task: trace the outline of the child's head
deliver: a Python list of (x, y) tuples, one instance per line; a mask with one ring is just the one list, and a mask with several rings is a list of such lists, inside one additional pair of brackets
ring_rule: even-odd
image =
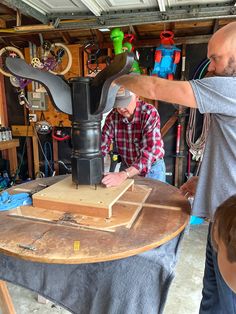
[(233, 195), (218, 207), (215, 213), (213, 226), (212, 227), (212, 242), (213, 246), (217, 252), (218, 258), (218, 263), (221, 274), (225, 281), (232, 290), (236, 293), (236, 195)]

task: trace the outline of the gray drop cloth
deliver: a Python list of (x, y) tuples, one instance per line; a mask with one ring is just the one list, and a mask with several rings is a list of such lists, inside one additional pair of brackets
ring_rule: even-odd
[(138, 255), (123, 259), (108, 262), (104, 262), (89, 264), (65, 265), (59, 264), (50, 264), (29, 262), (12, 257), (0, 254), (0, 277), (1, 279), (24, 287), (34, 291), (43, 296), (62, 306), (73, 313), (80, 314), (153, 314), (162, 313), (169, 286), (174, 276), (174, 272), (177, 256), (177, 252), (182, 236), (182, 234), (167, 243), (157, 248)]

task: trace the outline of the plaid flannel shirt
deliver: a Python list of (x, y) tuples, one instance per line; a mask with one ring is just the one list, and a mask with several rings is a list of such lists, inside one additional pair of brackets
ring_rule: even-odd
[(150, 170), (153, 163), (159, 159), (163, 158), (164, 154), (163, 141), (160, 132), (160, 119), (159, 114), (155, 107), (142, 101), (137, 101), (134, 115), (131, 121), (119, 114), (116, 109), (113, 109), (106, 118), (102, 131), (102, 144), (101, 148), (104, 156), (109, 152), (111, 143), (114, 143), (122, 160), (128, 167), (132, 166), (139, 170), (140, 175), (145, 176)]

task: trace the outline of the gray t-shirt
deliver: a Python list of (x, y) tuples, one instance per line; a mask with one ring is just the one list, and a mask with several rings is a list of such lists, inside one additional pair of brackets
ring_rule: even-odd
[(211, 113), (211, 121), (200, 172), (199, 176), (199, 180), (195, 197), (192, 214), (201, 217), (207, 217), (212, 220), (216, 208), (225, 200), (232, 195), (236, 193), (236, 77), (212, 77), (199, 80), (190, 81), (196, 100), (198, 108), (201, 113)]

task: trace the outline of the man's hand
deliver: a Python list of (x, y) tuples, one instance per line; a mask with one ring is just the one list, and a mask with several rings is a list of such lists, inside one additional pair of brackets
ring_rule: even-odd
[(197, 184), (198, 182), (198, 177), (196, 176), (191, 177), (186, 183), (184, 183), (180, 188), (180, 190), (183, 195), (187, 197), (185, 198), (193, 197), (195, 195), (196, 191)]
[(102, 183), (107, 187), (114, 187), (118, 186), (124, 182), (127, 178), (127, 175), (125, 171), (120, 171), (122, 172), (116, 172), (108, 173), (104, 174), (104, 178), (102, 179)]

